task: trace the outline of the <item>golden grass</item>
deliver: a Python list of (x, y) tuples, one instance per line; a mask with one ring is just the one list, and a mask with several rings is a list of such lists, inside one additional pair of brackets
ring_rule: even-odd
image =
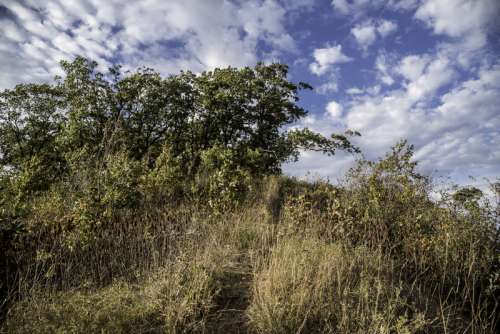
[[(496, 287), (495, 282), (488, 283), (494, 249), (488, 243), (490, 235), (481, 224), (469, 217), (454, 216), (442, 208), (430, 209), (427, 219), (404, 212), (397, 222), (412, 225), (405, 229), (385, 224), (391, 220), (376, 210), (373, 219), (365, 213), (383, 206), (362, 208), (371, 205), (355, 193), (350, 197), (324, 185), (301, 185), (289, 190), (288, 198), (284, 198), (283, 181), (272, 177), (250, 202), (227, 212), (212, 212), (198, 206), (181, 206), (119, 216), (117, 220), (102, 226), (84, 242), (71, 243), (81, 234), (57, 234), (42, 228), (31, 248), (21, 254), (16, 299), (0, 332), (13, 333), (355, 333), (494, 333), (497, 325), (495, 317), (498, 304), (485, 287)], [(370, 222), (400, 233), (398, 244), (392, 249), (386, 238), (367, 238), (370, 242), (360, 242), (362, 234), (372, 228)], [(359, 211), (364, 211), (362, 225), (354, 219)], [(423, 225), (425, 230), (412, 223), (412, 218)], [(48, 219), (50, 213), (32, 219)], [(384, 231), (375, 225), (372, 230)]]
[(401, 333), (405, 332), (413, 333), (424, 328), (427, 323), (423, 314), (417, 313), (410, 317), (405, 312), (405, 300), (400, 294), (399, 282), (393, 279), (390, 265), (380, 252), (373, 252), (365, 248), (347, 249), (340, 244), (328, 244), (317, 238), (293, 238), (282, 240), (273, 249), (269, 257), (256, 259), (251, 303), (248, 312), (252, 325), (261, 333)]

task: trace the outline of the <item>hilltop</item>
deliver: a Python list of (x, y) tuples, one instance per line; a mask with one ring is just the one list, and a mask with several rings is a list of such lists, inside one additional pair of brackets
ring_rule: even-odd
[(291, 126), (308, 113), (297, 104), (299, 90), (311, 88), (306, 84), (289, 82), (286, 65), (274, 64), (241, 69), (227, 68), (196, 74), (185, 72), (165, 78), (148, 68), (124, 76), (116, 66), (107, 73), (97, 72), (97, 64), (79, 57), (73, 62), (62, 62), (66, 75), (52, 84), (25, 84), (0, 93), (0, 211), (2, 331), (10, 333), (315, 333), (494, 333), (498, 328), (500, 260), (499, 255), (499, 182), (490, 184), (496, 201), (487, 200), (479, 189), (465, 186), (442, 191), (437, 201), (433, 195), (437, 190), (431, 178), (418, 172), (412, 146), (405, 141), (398, 142), (386, 156), (372, 162), (361, 158), (337, 186), (322, 180), (307, 182), (281, 175), (282, 163), (296, 160), (301, 150), (319, 151), (332, 156), (340, 149), (356, 155), (355, 130), (328, 136)]

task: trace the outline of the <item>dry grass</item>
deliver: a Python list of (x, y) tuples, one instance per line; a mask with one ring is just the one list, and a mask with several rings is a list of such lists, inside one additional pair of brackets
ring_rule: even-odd
[(380, 252), (372, 252), (365, 248), (347, 249), (339, 244), (328, 244), (319, 239), (311, 238), (300, 239), (290, 238), (279, 242), (273, 249), (268, 258), (255, 258), (255, 271), (252, 289), (253, 295), (251, 304), (248, 311), (252, 325), (261, 333), (414, 333), (425, 328), (429, 324), (424, 314), (416, 313), (409, 315), (405, 300), (401, 295), (401, 283), (394, 279), (391, 264)]
[(205, 243), (197, 244), (188, 241), (183, 244), (180, 252), (154, 272), (144, 275), (137, 283), (115, 282), (103, 288), (81, 288), (64, 292), (49, 293), (45, 290), (37, 289), (10, 310), (9, 317), (5, 327), (7, 332), (22, 333), (30, 332), (37, 333), (86, 333), (90, 332), (121, 333), (144, 333), (148, 332), (169, 333), (200, 332), (204, 331), (212, 311), (217, 307), (215, 299), (224, 287), (220, 284), (229, 270), (233, 269), (237, 254), (233, 248), (217, 244), (208, 238)]
[[(137, 214), (126, 212), (81, 239), (82, 230), (58, 232), (52, 228), (40, 228), (28, 247), (17, 258), (19, 265), (16, 299), (0, 332), (15, 333), (351, 333), (494, 333), (496, 324), (495, 283), (488, 283), (488, 279), (494, 279), (494, 249), (488, 227), (473, 216), (460, 216), (450, 209), (434, 208), (427, 202), (411, 207), (404, 202), (397, 204), (400, 208), (391, 208), (391, 216), (384, 216), (384, 203), (370, 204), (364, 193), (343, 193), (324, 184), (306, 185), (275, 178), (265, 183), (248, 203), (228, 212), (213, 212), (197, 205), (158, 208)], [(58, 217), (42, 205), (39, 214), (33, 217), (33, 227)], [(359, 236), (371, 230), (382, 232), (364, 243)], [(402, 212), (396, 223), (392, 221), (397, 209)], [(397, 238), (397, 244), (388, 237)]]

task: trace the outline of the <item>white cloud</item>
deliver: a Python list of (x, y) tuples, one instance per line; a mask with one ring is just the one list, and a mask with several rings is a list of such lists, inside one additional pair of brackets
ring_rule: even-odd
[[(321, 118), (316, 118), (310, 127), (325, 134), (337, 131), (339, 125), (361, 131), (362, 137), (356, 140), (369, 159), (382, 155), (399, 139), (406, 138), (416, 146), (416, 159), (421, 161), (421, 168), (426, 172), (439, 171), (441, 175), (448, 175), (458, 182), (467, 182), (466, 176), (487, 177), (497, 177), (500, 164), (500, 151), (495, 147), (500, 147), (500, 114), (497, 109), (500, 104), (500, 62), (487, 53), (488, 36), (499, 13), (500, 2), (492, 0), (422, 0), (384, 1), (386, 9), (402, 11), (415, 10), (415, 18), (430, 27), (433, 33), (450, 38), (438, 40), (426, 53), (401, 56), (393, 53), (379, 52), (375, 62), (376, 84), (367, 88), (351, 87), (345, 91), (343, 107), (340, 113), (335, 101), (327, 106), (326, 114)], [(330, 160), (308, 153), (302, 155), (296, 170), (289, 167), (285, 169), (289, 174), (300, 175), (300, 171), (310, 170), (321, 176), (337, 177), (352, 164), (353, 160), (342, 157)], [(388, 36), (398, 28), (388, 23), (371, 19), (358, 24), (350, 31), (364, 52), (380, 38)], [(354, 23), (367, 14), (367, 10), (378, 6), (379, 2), (333, 0), (332, 5), (339, 14), (354, 15)], [(392, 86), (390, 90), (382, 89), (384, 84)], [(336, 117), (331, 117), (329, 111)]]
[(408, 80), (415, 80), (421, 76), (430, 59), (427, 55), (409, 55), (411, 56), (404, 57), (396, 69), (396, 72), (401, 75)]
[(425, 160), (428, 166), (432, 162), (437, 169), (453, 171), (462, 170), (462, 175), (465, 170), (474, 176), (494, 176), (494, 167), (500, 165), (500, 152), (494, 148), (500, 146), (500, 134), (498, 130), (500, 126), (500, 115), (497, 110), (500, 102), (500, 64), (489, 68), (481, 69), (476, 78), (465, 81), (441, 97), (440, 103), (435, 109), (428, 121), (428, 136), (434, 136), (433, 140), (423, 143), (417, 153), (417, 157)]
[(281, 0), (285, 9), (289, 9), (293, 10), (300, 9), (304, 9), (309, 10), (314, 7), (316, 3), (315, 0)]
[[(13, 42), (18, 42), (18, 43), (23, 41), (26, 40), (27, 36), (26, 32), (20, 30), (14, 22), (10, 20), (2, 20), (1, 22), (2, 26), (3, 36), (4, 39), (9, 40)], [(0, 46), (0, 47), (4, 45), (3, 42)]]
[(383, 20), (378, 24), (377, 28), (377, 32), (383, 37), (385, 37), (392, 33), (396, 31), (398, 26), (397, 25), (396, 23), (388, 20)]
[(335, 45), (330, 47), (315, 49), (313, 53), (313, 56), (315, 60), (314, 62), (310, 64), (309, 68), (311, 72), (317, 75), (322, 75), (329, 71), (332, 67), (332, 65), (351, 61), (353, 59), (343, 54), (341, 45)]
[(334, 101), (330, 101), (327, 105), (326, 107), (326, 111), (329, 117), (333, 119), (338, 119), (342, 116), (343, 108), (340, 104)]
[(341, 151), (337, 152), (333, 158), (319, 152), (312, 152), (304, 151), (300, 153), (300, 158), (298, 162), (288, 163), (283, 166), (283, 170), (285, 174), (312, 181), (320, 179), (324, 180), (327, 179), (334, 182), (340, 179), (342, 175), (344, 175), (353, 164), (355, 158), (352, 154), (347, 154)]
[[(417, 147), (416, 158), (421, 161), (424, 169), (428, 172), (436, 170), (446, 173), (470, 174), (489, 176), (493, 175), (494, 166), (500, 164), (500, 155), (497, 150), (490, 150), (500, 142), (500, 115), (497, 107), (500, 102), (500, 65), (491, 66), (480, 70), (476, 78), (462, 81), (431, 104), (425, 103), (442, 87), (448, 85), (455, 76), (455, 72), (449, 61), (440, 55), (436, 55), (422, 68), (404, 77), (407, 82), (401, 89), (378, 94), (373, 96), (365, 95), (351, 102), (351, 108), (346, 111), (344, 119), (346, 126), (360, 131), (362, 135), (360, 142), (363, 149), (371, 158), (381, 155), (399, 139), (406, 138)], [(417, 59), (405, 57), (399, 65), (408, 63), (408, 59)], [(428, 54), (420, 59), (432, 58)]]
[(350, 95), (355, 95), (362, 94), (363, 92), (363, 90), (359, 88), (355, 87), (354, 87), (347, 89), (345, 92)]
[(422, 21), (427, 25), (433, 29), (434, 33), (447, 35), (453, 37), (463, 39), (464, 45), (472, 49), (477, 49), (482, 47), (486, 44), (488, 27), (496, 21), (500, 12), (500, 2), (496, 0), (424, 0), (415, 13), (415, 18)]
[(353, 15), (356, 17), (361, 16), (369, 9), (379, 8), (384, 4), (386, 0), (332, 0), (332, 5), (335, 11), (343, 15)]
[[(16, 18), (3, 18), (0, 40), (0, 88), (6, 88), (23, 81), (46, 81), (59, 71), (58, 62), (62, 59), (69, 59), (78, 54), (95, 59), (105, 68), (116, 60), (125, 64), (127, 69), (143, 66), (153, 67), (163, 74), (178, 72), (181, 68), (199, 71), (218, 67), (251, 65), (268, 54), (278, 58), (282, 53), (296, 52), (297, 48), (294, 40), (285, 28), (287, 12), (313, 6), (310, 0), (303, 0), (299, 3), (279, 2), (272, 0), (252, 0), (243, 2), (182, 0), (162, 1), (85, 0), (75, 1), (51, 0), (42, 4), (35, 0), (17, 1), (11, 0), (2, 5)], [(265, 46), (266, 54), (258, 46)]]
[(455, 77), (455, 71), (452, 67), (449, 60), (445, 57), (439, 56), (430, 63), (422, 74), (411, 81), (406, 86), (407, 90), (406, 92), (408, 97), (413, 101), (421, 100), (425, 98), (427, 99), (433, 96), (438, 90), (438, 89), (447, 84)]
[(365, 24), (363, 25), (358, 25), (351, 29), (351, 32), (360, 46), (365, 49), (376, 41), (376, 29), (374, 25), (369, 24)]
[[(360, 131), (363, 136), (354, 140), (361, 147), (368, 158), (373, 159), (384, 154), (397, 141), (404, 138), (416, 146), (415, 158), (420, 161), (420, 167), (423, 172), (451, 176), (458, 182), (467, 182), (466, 175), (495, 178), (500, 164), (500, 151), (494, 148), (500, 147), (500, 115), (497, 110), (500, 103), (500, 63), (485, 65), (473, 73), (471, 77), (459, 80), (456, 69), (459, 64), (438, 52), (434, 54), (411, 55), (398, 59), (390, 60), (395, 70), (387, 69), (391, 73), (399, 74), (394, 79), (401, 79), (399, 88), (388, 91), (380, 90), (380, 85), (366, 89), (352, 88), (345, 91), (352, 96), (341, 105), (336, 101), (330, 101), (327, 105), (323, 116), (313, 118), (305, 125), (326, 135), (348, 128)], [(285, 166), (286, 173), (303, 177), (309, 170), (313, 176), (327, 177), (334, 179), (341, 176), (354, 162), (353, 157), (342, 154), (331, 159), (314, 154), (303, 152), (299, 163)], [(448, 87), (440, 97), (437, 93), (445, 87)]]
[(335, 78), (331, 78), (330, 81), (323, 84), (316, 88), (316, 91), (320, 94), (327, 94), (333, 92), (337, 92), (338, 90), (338, 83)]
[(348, 14), (350, 10), (350, 6), (348, 2), (345, 0), (332, 0), (332, 6), (341, 13), (344, 14)]
[(394, 80), (391, 75), (389, 70), (390, 64), (388, 64), (388, 56), (384, 53), (379, 53), (379, 54), (376, 59), (375, 66), (378, 72), (378, 76), (377, 76), (380, 81), (386, 85), (391, 86), (394, 82)]
[(387, 7), (395, 10), (399, 10), (406, 11), (414, 9), (419, 5), (420, 0), (390, 0), (386, 3)]
[(354, 37), (356, 41), (365, 52), (371, 44), (372, 45), (376, 41), (378, 36), (382, 38), (386, 37), (397, 29), (397, 24), (391, 21), (387, 20), (379, 20), (374, 22), (369, 20), (361, 24), (356, 25), (351, 29), (351, 33)]

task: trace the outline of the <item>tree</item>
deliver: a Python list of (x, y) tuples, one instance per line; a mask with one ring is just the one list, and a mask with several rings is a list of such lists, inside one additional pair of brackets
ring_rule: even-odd
[(61, 110), (63, 102), (60, 92), (57, 88), (46, 84), (39, 85), (31, 84), (17, 85), (13, 90), (0, 92), (0, 176), (4, 173), (29, 176), (25, 181), (23, 185), (33, 191), (44, 188), (44, 184), (53, 180), (64, 172), (65, 164), (61, 151), (56, 143), (57, 139), (60, 135), (65, 121), (65, 115)]
[(289, 126), (307, 115), (307, 111), (297, 104), (299, 91), (312, 88), (306, 83), (291, 83), (287, 78), (288, 66), (281, 64), (258, 64), (254, 67), (217, 69), (199, 74), (188, 71), (164, 78), (152, 69), (144, 68), (124, 76), (117, 65), (106, 73), (99, 72), (97, 63), (78, 56), (73, 62), (61, 62), (65, 75), (51, 84), (36, 84), (18, 85), (12, 90), (5, 90), (0, 95), (0, 169), (17, 173), (33, 167), (34, 160), (40, 173), (31, 176), (37, 180), (36, 190), (41, 190), (70, 172), (75, 161), (87, 159), (95, 166), (106, 164), (106, 156), (124, 152), (131, 160), (144, 161), (152, 168), (164, 147), (168, 146), (170, 155), (185, 166), (186, 176), (196, 174), (202, 162), (203, 152), (217, 147), (219, 151), (231, 151), (230, 157), (235, 160), (231, 165), (256, 175), (281, 173), (281, 164), (287, 161), (296, 160), (301, 149), (319, 151), (332, 155), (339, 149), (358, 153), (358, 149), (347, 138), (358, 133), (348, 132), (344, 135), (334, 134), (329, 138), (308, 129), (288, 130)]
[(467, 203), (472, 203), (476, 202), (483, 196), (483, 192), (479, 189), (475, 187), (471, 186), (467, 186), (469, 187), (464, 187), (456, 191), (452, 196), (453, 200), (457, 202), (462, 204)]

